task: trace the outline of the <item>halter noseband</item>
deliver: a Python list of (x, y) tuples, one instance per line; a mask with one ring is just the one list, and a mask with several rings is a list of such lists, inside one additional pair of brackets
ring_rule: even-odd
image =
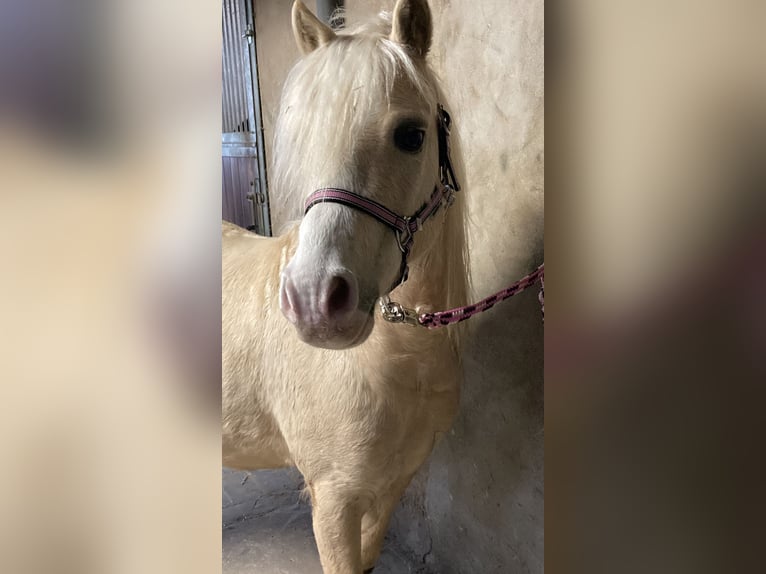
[(390, 228), (394, 231), (398, 246), (402, 253), (402, 259), (399, 276), (392, 286), (392, 290), (407, 280), (408, 272), (407, 260), (414, 240), (414, 233), (420, 230), (424, 221), (436, 214), (443, 203), (448, 208), (454, 200), (454, 193), (461, 190), (455, 175), (451, 160), (449, 142), (451, 119), (447, 111), (438, 103), (437, 108), (437, 127), (439, 159), (439, 179), (428, 201), (411, 216), (400, 216), (378, 202), (347, 190), (335, 188), (322, 188), (312, 193), (306, 200), (304, 215), (315, 205), (326, 202), (342, 204), (367, 214)]

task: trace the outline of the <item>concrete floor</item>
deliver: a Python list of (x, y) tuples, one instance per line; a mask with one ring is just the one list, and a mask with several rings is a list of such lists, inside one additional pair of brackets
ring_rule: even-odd
[[(223, 574), (322, 574), (311, 525), (311, 509), (308, 501), (301, 497), (303, 482), (301, 475), (294, 469), (254, 471), (250, 473), (223, 469)], [(393, 536), (389, 535), (386, 540), (381, 557), (375, 569), (375, 574), (428, 574), (426, 567), (418, 560), (401, 549)]]

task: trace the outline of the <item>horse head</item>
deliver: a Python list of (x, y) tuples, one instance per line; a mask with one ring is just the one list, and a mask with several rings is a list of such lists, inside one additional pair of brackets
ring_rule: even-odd
[[(299, 206), (318, 189), (348, 190), (400, 214), (414, 213), (429, 200), (439, 179), (438, 87), (425, 61), (432, 37), (431, 14), (426, 0), (399, 0), (391, 17), (351, 33), (337, 33), (321, 22), (298, 0), (293, 5), (293, 32), (303, 57), (290, 72), (284, 88), (276, 127), (274, 177), (277, 194)], [(401, 278), (406, 263), (399, 235), (368, 214), (339, 203), (316, 203), (300, 222), (297, 249), (281, 274), (280, 307), (303, 341), (323, 348), (344, 349), (363, 343), (372, 331), (375, 300), (391, 291)]]

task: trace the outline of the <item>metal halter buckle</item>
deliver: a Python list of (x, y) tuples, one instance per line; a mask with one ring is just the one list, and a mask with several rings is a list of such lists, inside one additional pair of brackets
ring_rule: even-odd
[(447, 183), (443, 183), (442, 200), (442, 205), (448, 208), (454, 203), (455, 197), (455, 188)]
[(450, 135), (451, 119), (450, 115), (440, 103), (438, 106), (438, 115), (440, 122), (443, 127), (445, 131), (446, 135)]
[(412, 217), (404, 217), (405, 224), (404, 231), (396, 230), (396, 237), (398, 246), (402, 253), (407, 253), (408, 245), (412, 241), (413, 237), (413, 233), (409, 226), (409, 223)]
[(400, 304), (395, 302), (391, 302), (389, 296), (384, 296), (379, 299), (379, 304), (383, 318), (388, 322), (395, 323), (401, 323), (412, 326), (420, 326), (417, 312), (411, 309), (405, 308)]

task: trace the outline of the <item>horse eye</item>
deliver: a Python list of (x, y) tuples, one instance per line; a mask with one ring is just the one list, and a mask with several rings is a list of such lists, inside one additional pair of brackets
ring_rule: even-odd
[(421, 128), (410, 125), (404, 125), (396, 128), (394, 135), (394, 143), (401, 150), (413, 153), (419, 151), (424, 143), (425, 131)]

